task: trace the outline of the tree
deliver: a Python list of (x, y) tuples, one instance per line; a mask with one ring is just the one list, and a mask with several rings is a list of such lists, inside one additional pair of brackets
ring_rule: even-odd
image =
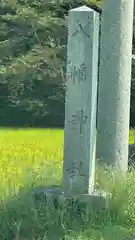
[(50, 125), (57, 126), (63, 126), (64, 122), (64, 106), (65, 82), (66, 60), (67, 30), (67, 24), (68, 10), (81, 5), (86, 4), (94, 9), (99, 11), (102, 5), (102, 0), (45, 0), (47, 1), (40, 0), (3, 0), (0, 6), (0, 87), (0, 125), (23, 125), (46, 126)]

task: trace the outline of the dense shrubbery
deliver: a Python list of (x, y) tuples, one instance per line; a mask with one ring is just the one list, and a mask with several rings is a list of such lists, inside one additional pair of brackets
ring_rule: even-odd
[(10, 0), (0, 6), (0, 86), (0, 124), (3, 125), (44, 125), (57, 123), (55, 124), (63, 124), (64, 102), (64, 91), (61, 74), (64, 70), (65, 59), (64, 59), (66, 48), (65, 49), (67, 31), (66, 20), (64, 16), (55, 10), (57, 7), (53, 3), (48, 4), (43, 1), (10, 1)]
[[(67, 32), (67, 15), (68, 9), (81, 5), (85, 1), (81, 0), (54, 1), (52, 0), (45, 1), (41, 0), (6, 0), (2, 0), (0, 7), (0, 125), (21, 125), (46, 126), (50, 125), (55, 126), (63, 126), (64, 118), (64, 90), (66, 54)], [(90, 0), (85, 2), (94, 6), (96, 0)], [(101, 7), (101, 1), (97, 1), (97, 5)]]

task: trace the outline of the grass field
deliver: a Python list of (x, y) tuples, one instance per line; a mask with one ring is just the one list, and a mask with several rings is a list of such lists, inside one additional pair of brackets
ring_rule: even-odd
[[(113, 175), (111, 171), (105, 172), (101, 169), (97, 171), (96, 179), (96, 183), (100, 185), (103, 189), (111, 191), (113, 196), (109, 204), (109, 210), (98, 214), (90, 218), (89, 214), (84, 215), (69, 211), (64, 205), (62, 209), (56, 209), (51, 205), (46, 205), (42, 202), (36, 204), (30, 191), (34, 188), (47, 185), (62, 184), (63, 143), (64, 137), (62, 130), (47, 130), (39, 129), (35, 130), (27, 129), (28, 130), (20, 129), (13, 130), (11, 129), (1, 129), (0, 132), (0, 240), (53, 240), (84, 240), (88, 239), (95, 240), (127, 240), (135, 231), (135, 205), (134, 201), (135, 197), (135, 172), (131, 171), (128, 175), (128, 177), (125, 182), (118, 182), (115, 184)], [(130, 133), (130, 138), (129, 142), (133, 144), (134, 138), (133, 129)]]
[(135, 129), (131, 129), (129, 135), (129, 144), (135, 144)]

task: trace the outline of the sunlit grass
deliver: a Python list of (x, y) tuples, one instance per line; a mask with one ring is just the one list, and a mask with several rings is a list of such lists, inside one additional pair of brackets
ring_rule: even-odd
[[(48, 184), (55, 182), (59, 183), (62, 178), (63, 152), (64, 136), (64, 131), (61, 129), (54, 130), (50, 129), (0, 129), (0, 188), (2, 193), (2, 197), (5, 196), (9, 197), (11, 193), (13, 194), (18, 191), (25, 186), (29, 187), (33, 186)], [(130, 129), (129, 144), (133, 144), (135, 140), (135, 131)]]
[[(31, 189), (42, 186), (62, 183), (64, 131), (59, 129), (55, 130), (49, 129), (0, 129), (0, 240), (7, 240), (11, 239), (22, 240), (68, 240), (84, 240), (88, 239), (93, 240), (126, 240), (131, 233), (134, 234), (135, 216), (135, 206), (134, 202), (135, 196), (135, 172), (131, 171), (128, 175), (125, 184), (122, 178), (120, 183), (116, 179), (117, 183), (116, 185), (111, 171), (105, 172), (100, 169), (96, 172), (96, 180), (101, 188), (108, 192), (109, 191), (114, 195), (110, 203), (110, 207), (109, 214), (100, 214), (94, 219), (89, 219), (87, 215), (79, 217), (79, 224), (78, 221), (78, 215), (70, 215), (70, 209), (63, 208), (62, 210), (57, 210), (45, 205), (39, 204), (37, 209), (36, 207), (31, 194)], [(134, 144), (134, 130), (130, 130), (129, 143)]]
[(131, 129), (129, 133), (129, 144), (135, 144), (135, 129)]
[(4, 196), (8, 196), (12, 193), (19, 191), (19, 188), (27, 185), (27, 187), (42, 185), (48, 182), (50, 183), (54, 181), (56, 182), (61, 180), (62, 169), (63, 155), (63, 130), (38, 129), (25, 129), (15, 129), (17, 130), (9, 129), (1, 129), (0, 132), (0, 188)]

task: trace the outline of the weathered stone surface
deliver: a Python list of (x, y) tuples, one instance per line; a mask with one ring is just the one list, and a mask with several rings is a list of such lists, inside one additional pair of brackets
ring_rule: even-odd
[(68, 48), (67, 65), (67, 90), (65, 108), (65, 126), (64, 149), (64, 190), (66, 193), (81, 194), (85, 194), (89, 193), (93, 190), (94, 180), (95, 165), (96, 121), (97, 92), (98, 55), (99, 27), (99, 14), (86, 6), (69, 11), (69, 16)]
[(133, 0), (105, 0), (103, 4), (102, 23), (101, 46), (100, 59), (99, 80), (98, 121), (97, 144), (97, 156), (100, 160), (109, 165), (114, 165), (126, 173), (128, 164), (128, 150), (129, 128), (130, 95), (131, 79), (131, 71), (132, 49), (132, 37), (133, 15)]
[(38, 188), (32, 191), (36, 201), (41, 202), (47, 206), (48, 204), (57, 209), (66, 206), (68, 212), (68, 207), (72, 205), (74, 209), (74, 205), (76, 209), (76, 210), (83, 211), (87, 210), (90, 212), (97, 212), (102, 210), (103, 209), (107, 209), (108, 207), (108, 203), (109, 197), (106, 193), (102, 191), (102, 192), (98, 190), (94, 190), (91, 194), (84, 194), (70, 195), (70, 196), (65, 194), (63, 190), (63, 187), (59, 186), (49, 186), (51, 187)]
[(54, 185), (52, 186), (44, 187), (33, 189), (33, 193), (36, 197), (36, 195), (45, 194), (56, 195), (64, 193), (63, 190), (64, 189), (60, 186), (56, 186)]
[(59, 186), (53, 186), (55, 185), (51, 186), (33, 189), (32, 193), (35, 199), (36, 203), (41, 203), (45, 205), (45, 206), (52, 205), (55, 209), (59, 208), (60, 204), (59, 200), (60, 196), (64, 194), (63, 187)]
[(91, 192), (91, 194), (79, 194), (70, 196), (62, 195), (59, 196), (59, 202), (63, 203), (67, 202), (75, 204), (76, 208), (78, 205), (78, 209), (81, 211), (86, 210), (90, 212), (97, 212), (108, 208), (109, 198), (106, 193), (102, 191), (103, 192), (99, 191), (95, 190), (96, 191)]

